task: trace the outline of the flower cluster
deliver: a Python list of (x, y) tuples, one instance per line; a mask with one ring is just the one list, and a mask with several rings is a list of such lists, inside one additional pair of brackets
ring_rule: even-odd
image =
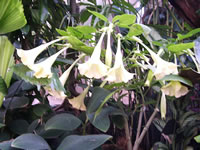
[[(121, 51), (121, 36), (118, 36), (117, 49), (117, 53), (116, 51), (114, 66), (111, 68), (110, 68), (112, 64), (112, 53), (110, 41), (110, 38), (113, 26), (111, 23), (109, 26), (102, 29), (103, 32), (89, 60), (82, 64), (79, 64), (78, 68), (81, 75), (84, 75), (89, 78), (94, 78), (99, 79), (103, 77), (105, 77), (105, 80), (111, 82), (119, 83), (120, 82), (127, 82), (133, 78), (133, 74), (125, 70), (123, 63), (123, 59)], [(100, 60), (101, 52), (101, 46), (103, 41), (104, 35), (105, 37), (106, 31), (108, 36), (107, 39), (106, 59), (106, 63), (105, 64)]]

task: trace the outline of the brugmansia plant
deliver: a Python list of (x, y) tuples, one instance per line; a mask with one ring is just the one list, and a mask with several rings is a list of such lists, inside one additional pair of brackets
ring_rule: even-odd
[[(11, 67), (16, 75), (31, 85), (20, 100), (21, 105), (15, 105), (13, 101), (17, 103), (18, 98), (6, 99), (4, 105), (11, 111), (20, 109), (19, 114), (30, 110), (29, 121), (21, 119), (10, 119), (11, 124), (8, 128), (15, 133), (14, 139), (0, 144), (0, 148), (9, 147), (23, 149), (46, 149), (69, 150), (73, 149), (90, 150), (97, 148), (106, 142), (115, 138), (106, 134), (93, 134), (87, 132), (87, 128), (91, 123), (98, 130), (105, 133), (110, 129), (112, 120), (115, 127), (120, 128), (124, 128), (125, 132), (126, 149), (131, 150), (137, 150), (145, 135), (160, 110), (160, 118), (165, 121), (168, 110), (168, 101), (171, 100), (177, 101), (189, 93), (189, 87), (193, 86), (192, 82), (186, 77), (181, 76), (180, 72), (185, 66), (178, 62), (177, 56), (188, 54), (195, 59), (192, 60), (196, 63), (196, 59), (190, 49), (194, 47), (194, 43), (182, 43), (176, 38), (176, 42), (161, 40), (153, 42), (147, 38), (152, 29), (144, 25), (136, 24), (136, 16), (125, 14), (116, 16), (110, 21), (102, 14), (92, 11), (87, 11), (101, 20), (104, 24), (100, 22), (96, 28), (88, 26), (84, 26), (68, 27), (66, 30), (56, 29), (60, 36), (51, 41), (47, 41), (36, 47), (29, 50), (17, 49), (17, 55), (21, 62)], [(14, 60), (12, 57), (14, 47), (9, 43), (4, 42), (4, 47), (13, 50), (8, 55), (12, 58), (8, 61), (0, 82), (6, 89), (0, 88), (1, 92), (5, 95), (12, 73), (8, 68), (11, 66)], [(153, 112), (142, 128), (142, 118), (148, 105), (153, 106)], [(133, 136), (134, 114), (140, 109), (138, 124), (137, 134)], [(71, 75), (76, 81), (76, 87), (81, 89), (78, 94), (69, 90), (71, 88), (70, 81)], [(66, 104), (71, 104), (70, 108), (66, 108), (67, 113), (60, 112), (56, 114), (56, 110)], [(58, 99), (59, 103), (59, 107), (53, 107), (49, 106), (49, 102), (56, 101), (49, 96)], [(65, 57), (71, 54), (71, 51), (74, 55), (73, 60), (69, 62)], [(16, 129), (12, 127), (17, 124), (21, 125), (27, 130)], [(49, 47), (56, 47), (55, 51), (46, 55)], [(33, 105), (33, 99), (39, 99), (39, 104)], [(129, 99), (128, 104), (124, 104), (128, 94)], [(49, 139), (56, 139), (56, 143), (51, 143)], [(122, 27), (127, 33), (121, 31)], [(149, 33), (144, 33), (147, 28)], [(177, 50), (177, 45), (182, 47)], [(33, 88), (34, 84), (38, 88)], [(7, 121), (2, 126), (6, 126)], [(80, 131), (82, 135), (77, 135)], [(31, 88), (35, 89), (30, 92)], [(4, 41), (8, 40), (4, 37)], [(6, 76), (5, 73), (10, 74)]]

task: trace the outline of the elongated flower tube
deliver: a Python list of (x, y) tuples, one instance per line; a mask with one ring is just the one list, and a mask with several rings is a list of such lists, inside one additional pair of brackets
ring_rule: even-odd
[(110, 39), (111, 41), (110, 36), (111, 38), (111, 33), (113, 30), (113, 25), (111, 22), (107, 30), (107, 46), (105, 58), (105, 64), (110, 67), (111, 67), (112, 63), (112, 54), (111, 43)]
[(170, 83), (162, 87), (161, 90), (165, 95), (172, 96), (176, 96), (174, 97), (178, 98), (187, 94), (189, 91), (187, 87), (182, 85), (179, 81), (171, 81)]
[(106, 31), (104, 30), (96, 46), (97, 47), (95, 47), (90, 59), (86, 62), (82, 64), (79, 64), (78, 68), (81, 75), (84, 75), (89, 78), (94, 78), (99, 79), (106, 75), (107, 71), (109, 67), (104, 64), (100, 59), (101, 51), (101, 45)]
[(174, 74), (178, 74), (178, 72), (177, 65), (171, 62), (168, 62), (162, 59), (159, 55), (154, 52), (143, 43), (142, 40), (141, 40), (138, 38), (134, 36), (132, 38), (146, 48), (150, 54), (153, 60), (156, 65), (156, 69), (155, 70), (151, 70), (153, 71), (156, 78), (158, 80), (162, 79), (165, 75)]
[[(79, 60), (85, 56), (85, 54), (81, 54), (83, 55), (80, 55), (78, 59), (76, 59), (70, 67), (61, 75), (59, 79), (61, 83), (62, 87), (63, 85), (63, 88), (66, 82), (73, 67), (76, 65)], [(45, 87), (45, 88), (48, 92), (49, 94), (57, 98), (61, 99), (65, 99), (66, 97), (65, 93), (62, 91), (55, 91), (57, 90), (52, 89), (49, 87)]]
[(40, 53), (44, 51), (47, 47), (56, 42), (60, 41), (62, 39), (58, 39), (54, 40), (50, 42), (43, 44), (37, 47), (30, 50), (27, 50), (17, 49), (17, 54), (21, 59), (22, 63), (27, 66), (28, 66), (28, 67), (33, 65), (36, 58)]
[(28, 67), (35, 72), (34, 75), (37, 78), (51, 78), (52, 76), (51, 68), (57, 57), (69, 47), (69, 46), (65, 48), (64, 48), (58, 52), (51, 56), (45, 60), (39, 63), (31, 65), (31, 66)]
[(125, 83), (132, 79), (134, 74), (130, 73), (126, 70), (125, 69), (123, 63), (123, 59), (121, 51), (121, 38), (119, 35), (118, 38), (117, 51), (116, 53), (114, 67), (109, 70), (107, 74), (107, 76), (105, 80), (112, 82), (118, 83), (122, 82), (126, 82)]
[(85, 100), (86, 95), (88, 92), (90, 86), (89, 86), (85, 89), (84, 90), (79, 96), (78, 96), (71, 99), (68, 99), (70, 104), (71, 104), (73, 108), (75, 108), (79, 110), (86, 111), (86, 107), (84, 103), (84, 98)]
[(166, 97), (164, 92), (162, 92), (161, 100), (160, 105), (161, 118), (165, 118), (167, 109), (166, 102)]

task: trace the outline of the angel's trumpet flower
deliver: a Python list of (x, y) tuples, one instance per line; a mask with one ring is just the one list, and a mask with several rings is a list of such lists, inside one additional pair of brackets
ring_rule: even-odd
[(94, 78), (99, 79), (106, 75), (107, 71), (109, 67), (104, 64), (100, 59), (101, 51), (101, 45), (106, 31), (104, 30), (96, 46), (97, 47), (95, 47), (90, 59), (86, 62), (82, 64), (79, 64), (78, 68), (81, 75), (84, 75), (89, 78)]
[[(61, 83), (61, 84), (64, 88), (64, 86), (67, 80), (72, 69), (77, 63), (81, 58), (85, 56), (85, 54), (81, 54), (83, 55), (80, 55), (78, 59), (76, 59), (70, 67), (61, 75), (59, 79)], [(53, 89), (52, 89), (49, 87), (45, 87), (46, 91), (47, 90), (49, 94), (57, 98), (62, 99), (62, 100), (66, 98), (66, 96), (64, 92), (65, 91), (57, 91)]]
[(107, 76), (105, 80), (112, 82), (118, 83), (121, 82), (125, 82), (125, 83), (132, 79), (134, 74), (130, 73), (126, 70), (125, 69), (123, 63), (123, 59), (121, 51), (121, 42), (120, 38), (122, 37), (118, 36), (117, 52), (116, 53), (114, 67), (109, 70), (107, 74)]
[(187, 94), (188, 93), (188, 89), (187, 87), (182, 85), (179, 81), (171, 81), (171, 82), (161, 88), (161, 90), (165, 95), (172, 96), (176, 96), (174, 97), (178, 98)]
[(17, 54), (21, 59), (22, 63), (27, 66), (28, 66), (28, 67), (33, 65), (36, 58), (40, 53), (44, 51), (47, 47), (56, 42), (60, 41), (62, 39), (58, 39), (54, 40), (50, 42), (43, 44), (37, 47), (30, 50), (27, 50), (17, 49)]
[(52, 76), (51, 68), (53, 64), (59, 55), (69, 47), (70, 46), (63, 48), (63, 49), (51, 56), (45, 60), (39, 63), (31, 65), (32, 66), (29, 66), (30, 69), (34, 71), (34, 76), (37, 78), (51, 78)]

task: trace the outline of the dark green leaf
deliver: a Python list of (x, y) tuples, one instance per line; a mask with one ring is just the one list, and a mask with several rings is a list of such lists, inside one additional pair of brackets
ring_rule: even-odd
[(4, 104), (4, 106), (8, 109), (10, 109), (23, 108), (27, 106), (29, 102), (29, 98), (27, 97), (21, 96), (23, 97), (19, 97), (15, 96), (17, 97), (6, 98), (6, 99), (3, 104)]
[(17, 137), (11, 144), (12, 147), (28, 150), (43, 150), (41, 149), (49, 150), (51, 149), (46, 141), (41, 137), (40, 136), (29, 133), (28, 134), (24, 134), (20, 136)]
[(95, 16), (106, 22), (108, 22), (108, 19), (106, 17), (99, 13), (94, 11), (89, 10), (87, 10)]
[(71, 114), (63, 113), (64, 114), (60, 114), (56, 115), (49, 119), (45, 125), (45, 130), (50, 130), (54, 129), (59, 130), (72, 131), (79, 127), (81, 123), (81, 120), (76, 117), (75, 116)]
[(108, 90), (98, 87), (95, 87), (93, 91), (92, 92), (92, 96), (89, 101), (89, 103), (87, 109), (87, 113), (89, 114), (96, 111), (104, 100), (110, 93)]
[(183, 83), (192, 87), (193, 85), (191, 81), (187, 79), (185, 79), (185, 78), (178, 75), (176, 75), (170, 74), (172, 75), (167, 75), (163, 78), (160, 80), (165, 81), (178, 81)]
[(194, 42), (190, 42), (192, 43), (187, 43), (173, 44), (168, 46), (168, 50), (172, 52), (177, 54), (181, 54), (183, 51), (184, 50), (190, 49), (194, 47)]
[(10, 130), (14, 133), (18, 134), (19, 135), (26, 133), (27, 133), (29, 124), (28, 123), (26, 120), (14, 120), (10, 122), (8, 126), (9, 126)]
[(5, 95), (6, 95), (8, 91), (7, 86), (3, 78), (0, 76), (0, 93), (4, 94)]
[(26, 20), (23, 11), (23, 6), (21, 1), (19, 0), (1, 0), (0, 11), (0, 34), (4, 34), (18, 29), (22, 27), (26, 24)]
[(180, 34), (177, 34), (178, 38), (176, 39), (181, 40), (192, 37), (194, 35), (200, 32), (200, 28), (197, 28), (193, 30), (184, 35)]
[(33, 111), (36, 115), (40, 117), (44, 115), (49, 109), (50, 111), (50, 109), (49, 105), (43, 104), (38, 104), (33, 106)]
[(0, 123), (0, 129), (4, 127), (6, 125), (4, 124)]
[(58, 150), (93, 150), (101, 145), (106, 141), (112, 138), (113, 137), (109, 135), (99, 134), (97, 135), (91, 135), (81, 136), (75, 135), (67, 136), (61, 143), (57, 149)]

